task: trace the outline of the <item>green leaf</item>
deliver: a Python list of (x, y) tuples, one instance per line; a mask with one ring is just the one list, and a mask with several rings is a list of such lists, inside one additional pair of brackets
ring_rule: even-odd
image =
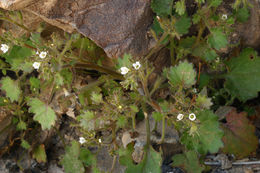
[(190, 18), (186, 16), (183, 16), (179, 18), (174, 25), (175, 28), (178, 33), (178, 34), (183, 35), (188, 33), (189, 31), (189, 29), (191, 25), (191, 20)]
[(200, 14), (198, 10), (197, 13), (196, 13), (192, 16), (192, 20), (193, 24), (198, 24), (200, 22), (201, 18), (201, 12)]
[(47, 158), (44, 145), (42, 144), (38, 146), (33, 152), (33, 158), (37, 160), (37, 162), (40, 162), (38, 163), (42, 162), (46, 162), (47, 160)]
[(201, 89), (208, 85), (210, 81), (211, 77), (211, 76), (205, 73), (202, 73), (200, 76), (199, 85), (199, 89)]
[(30, 88), (32, 92), (33, 91), (36, 89), (40, 89), (41, 85), (40, 80), (38, 78), (32, 77), (29, 79), (30, 84)]
[(26, 140), (22, 139), (21, 145), (23, 148), (28, 150), (31, 146), (30, 145)]
[(172, 67), (168, 70), (167, 77), (169, 81), (169, 82), (173, 87), (180, 86), (182, 85), (184, 88), (188, 88), (195, 84), (196, 82), (195, 77), (196, 79), (196, 72), (193, 68), (193, 64), (187, 62), (187, 61), (183, 61), (185, 62), (181, 62), (177, 67)]
[(257, 52), (250, 48), (247, 48), (242, 51), (239, 57), (235, 58), (232, 58), (227, 64), (229, 68), (229, 72), (225, 75), (226, 82), (225, 83), (225, 88), (229, 91), (231, 95), (236, 97), (240, 100), (244, 102), (250, 99), (257, 97), (260, 90), (260, 82), (259, 78), (260, 74), (260, 59), (257, 55)]
[(153, 112), (152, 114), (152, 118), (153, 117), (155, 121), (160, 122), (162, 120), (163, 116), (164, 115), (159, 112)]
[(221, 4), (223, 0), (209, 0), (209, 2), (210, 6), (214, 7), (218, 7), (220, 4), (221, 6)]
[(166, 16), (171, 14), (171, 12), (173, 4), (173, 0), (152, 0), (151, 3), (151, 7), (154, 12), (159, 16)]
[(155, 32), (157, 36), (164, 32), (164, 31), (161, 27), (159, 22), (158, 21), (156, 17), (155, 16), (154, 21), (151, 27), (154, 32)]
[(223, 140), (224, 144), (224, 148), (222, 149), (224, 153), (233, 154), (235, 155), (237, 159), (241, 159), (246, 157), (255, 152), (258, 147), (258, 139), (255, 135), (255, 128), (253, 124), (247, 119), (247, 115), (245, 112), (237, 113), (235, 109), (231, 110), (226, 116), (226, 119), (227, 123), (223, 125), (223, 129), (225, 133)]
[[(61, 163), (63, 166), (66, 173), (84, 173), (85, 171), (84, 165), (83, 164), (79, 157), (80, 157), (80, 146), (78, 142), (74, 141), (72, 141), (72, 145), (69, 147), (67, 146), (65, 150), (66, 151), (64, 156), (62, 158)], [(81, 156), (81, 159), (83, 159), (83, 156)], [(84, 162), (85, 164), (85, 161)]]
[(83, 129), (88, 130), (94, 130), (95, 121), (93, 120), (94, 118), (94, 113), (90, 111), (87, 111), (85, 112), (76, 118), (80, 121), (80, 125)]
[(41, 101), (37, 98), (31, 98), (28, 103), (28, 104), (30, 107), (29, 111), (35, 114), (33, 119), (41, 124), (43, 130), (52, 128), (50, 127), (55, 124), (56, 118), (55, 112), (51, 109), (52, 108)]
[(94, 92), (93, 91), (91, 95), (91, 99), (95, 104), (99, 104), (103, 102), (103, 98), (101, 93)]
[(130, 105), (130, 107), (131, 111), (135, 113), (139, 112), (139, 111), (138, 107), (134, 105)]
[(18, 121), (20, 122), (18, 123), (16, 128), (18, 129), (16, 130), (26, 130), (27, 128), (27, 126), (25, 122), (21, 120), (22, 121)]
[(223, 33), (221, 29), (217, 28), (215, 28), (211, 30), (211, 34), (208, 38), (208, 42), (211, 46), (211, 47), (216, 49), (219, 50), (222, 48), (225, 48), (227, 46), (228, 42), (228, 41), (225, 34)]
[(63, 77), (58, 73), (56, 73), (54, 77), (55, 77), (55, 82), (56, 86), (62, 86), (64, 83)]
[(124, 54), (123, 58), (118, 58), (118, 62), (117, 67), (118, 69), (122, 67), (126, 67), (130, 68), (132, 65), (130, 59), (131, 61), (132, 56), (129, 54)]
[(186, 49), (191, 49), (196, 40), (196, 37), (192, 36), (193, 37), (187, 37), (183, 39), (180, 40), (179, 45), (180, 46)]
[(202, 90), (198, 95), (196, 99), (196, 105), (201, 108), (204, 109), (210, 109), (210, 107), (214, 104), (211, 102), (211, 98), (208, 98), (207, 95), (207, 91), (206, 87), (202, 89)]
[(133, 163), (132, 159), (133, 145), (129, 144), (126, 150), (121, 150), (119, 154), (120, 158), (120, 164), (121, 164), (127, 167), (125, 171), (125, 173), (148, 173), (159, 173), (161, 172), (161, 168), (162, 160), (160, 153), (157, 153), (150, 145), (149, 147), (145, 149), (145, 154), (143, 160), (138, 164), (137, 165)]
[(218, 56), (216, 52), (205, 43), (204, 44), (202, 43), (200, 44), (193, 49), (192, 54), (194, 56), (199, 57), (204, 60), (208, 62), (213, 60), (217, 58)]
[(60, 74), (63, 78), (64, 84), (69, 84), (69, 86), (72, 82), (73, 75), (69, 69), (62, 69), (60, 72)]
[(214, 153), (218, 152), (219, 148), (223, 147), (223, 143), (222, 143), (221, 139), (223, 135), (223, 131), (220, 129), (219, 125), (218, 118), (212, 111), (208, 110), (204, 110), (202, 111), (198, 112), (197, 117), (201, 123), (196, 125), (191, 131), (184, 132), (181, 138), (181, 142), (186, 145), (186, 147), (190, 150), (195, 150), (200, 153), (202, 154), (206, 154), (207, 152)]
[(37, 32), (38, 33), (31, 33), (31, 35), (30, 40), (35, 44), (33, 44), (37, 49), (37, 46), (40, 46), (42, 42), (41, 35), (41, 34)]
[(7, 60), (5, 61), (9, 63), (10, 65), (11, 63), (12, 69), (16, 70), (23, 69), (23, 67), (25, 63), (26, 58), (27, 58), (33, 55), (33, 54), (32, 50), (26, 47), (22, 47), (20, 46), (14, 45), (11, 50), (9, 54), (7, 54), (1, 55)]
[(84, 148), (80, 148), (80, 152), (79, 159), (83, 162), (85, 166), (89, 167), (90, 166), (96, 166), (96, 159), (95, 157), (88, 149)]
[(125, 127), (126, 123), (127, 125), (127, 119), (124, 115), (120, 115), (117, 119), (117, 120), (116, 124), (118, 128), (122, 128)]
[(2, 87), (1, 88), (1, 89), (6, 92), (6, 96), (13, 102), (14, 101), (18, 101), (19, 97), (21, 93), (21, 91), (19, 87), (17, 82), (13, 80), (9, 77), (6, 77), (1, 80)]
[(173, 166), (176, 167), (181, 167), (187, 171), (187, 173), (200, 173), (204, 170), (204, 166), (201, 166), (199, 162), (199, 160), (195, 151), (188, 151), (183, 154), (178, 154), (174, 155), (172, 159), (173, 159)]
[(248, 8), (245, 6), (244, 7), (237, 10), (236, 14), (236, 18), (238, 21), (243, 23), (247, 21), (250, 16), (250, 12)]
[(176, 11), (180, 16), (184, 14), (186, 10), (185, 0), (181, 0), (177, 2), (176, 2), (175, 6), (174, 6), (176, 10)]

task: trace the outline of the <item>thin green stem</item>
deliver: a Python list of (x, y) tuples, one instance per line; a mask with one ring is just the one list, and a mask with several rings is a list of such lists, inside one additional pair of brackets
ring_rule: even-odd
[(145, 112), (144, 111), (145, 119), (146, 128), (147, 136), (147, 146), (150, 146), (151, 143), (150, 138), (150, 126), (148, 114)]
[(160, 143), (161, 145), (164, 141), (165, 137), (165, 116), (163, 116), (162, 121), (162, 131)]
[(133, 114), (132, 117), (132, 131), (134, 132), (136, 128), (135, 114)]
[(60, 65), (61, 63), (62, 58), (66, 52), (70, 47), (72, 42), (72, 39), (68, 40), (70, 41), (67, 41), (63, 50), (58, 56), (57, 58), (59, 62)]
[(151, 136), (150, 132), (150, 128), (149, 117), (147, 113), (146, 103), (145, 100), (142, 102), (142, 107), (144, 114), (146, 127), (147, 139), (147, 143), (146, 143), (148, 147), (149, 147), (151, 143), (150, 136)]
[(200, 40), (204, 31), (206, 27), (204, 23), (203, 23), (201, 19), (200, 24), (200, 26), (198, 34), (195, 42), (193, 46), (191, 47), (194, 48), (200, 43)]
[(171, 63), (174, 67), (175, 63), (174, 50), (175, 46), (175, 42), (173, 37), (170, 37), (170, 51)]
[(164, 32), (162, 36), (161, 36), (159, 40), (156, 44), (154, 48), (149, 52), (147, 56), (145, 56), (145, 59), (149, 59), (157, 50), (161, 45), (161, 44), (165, 39), (168, 35), (168, 33)]
[(31, 30), (23, 25), (18, 23), (17, 22), (12, 20), (12, 19), (4, 17), (0, 17), (0, 20), (2, 20), (6, 21), (10, 23), (12, 23), (20, 27), (28, 32), (31, 32)]

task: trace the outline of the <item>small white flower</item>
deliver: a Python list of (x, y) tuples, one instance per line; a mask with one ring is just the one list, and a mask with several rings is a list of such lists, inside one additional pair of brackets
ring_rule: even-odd
[(39, 69), (40, 65), (40, 62), (35, 62), (34, 61), (33, 66), (35, 69)]
[(9, 50), (9, 46), (5, 44), (1, 44), (1, 50), (4, 54), (5, 53)]
[(130, 70), (126, 67), (121, 67), (120, 70), (122, 75), (124, 75), (128, 73), (129, 71)]
[(36, 54), (39, 55), (39, 51), (36, 51)]
[(182, 114), (178, 114), (177, 118), (178, 120), (176, 121), (179, 121), (183, 119), (184, 117), (184, 115)]
[(194, 88), (193, 91), (195, 93), (197, 93), (198, 92), (196, 88)]
[(222, 20), (227, 20), (228, 17), (227, 14), (223, 14), (222, 16)]
[(137, 71), (141, 66), (140, 62), (138, 61), (134, 63), (133, 66)]
[(100, 138), (98, 139), (99, 143), (102, 143), (102, 140)]
[(194, 113), (190, 113), (192, 114), (189, 114), (189, 119), (192, 121), (196, 120), (196, 115)]
[(79, 143), (82, 144), (83, 144), (87, 141), (86, 140), (84, 137), (80, 137), (79, 139)]
[(39, 56), (42, 60), (43, 59), (46, 57), (47, 53), (46, 51), (42, 51), (44, 52), (40, 52)]

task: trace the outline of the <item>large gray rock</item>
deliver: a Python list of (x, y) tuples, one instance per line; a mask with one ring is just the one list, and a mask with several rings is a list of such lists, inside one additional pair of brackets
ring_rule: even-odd
[(76, 30), (93, 41), (98, 45), (105, 50), (106, 54), (110, 57), (117, 57), (121, 56), (125, 53), (129, 53), (135, 56), (141, 56), (147, 53), (149, 49), (149, 39), (147, 36), (147, 31), (153, 20), (152, 13), (149, 0), (26, 0), (27, 3), (22, 3), (24, 0), (11, 0), (13, 1), (0, 0), (0, 7), (8, 10), (13, 9), (22, 9), (30, 12), (38, 16), (39, 16), (47, 22), (69, 32)]
[(249, 1), (252, 5), (252, 8), (250, 8), (250, 17), (246, 23), (240, 24), (236, 26), (235, 27), (238, 34), (242, 39), (244, 45), (252, 47), (259, 50), (260, 42), (260, 2), (259, 0), (251, 0)]

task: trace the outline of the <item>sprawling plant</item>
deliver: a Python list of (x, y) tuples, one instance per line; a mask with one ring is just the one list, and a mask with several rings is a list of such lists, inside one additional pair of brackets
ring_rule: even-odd
[[(2, 12), (0, 18), (23, 28), (27, 33), (19, 38), (13, 37), (12, 33), (6, 32), (1, 36), (1, 52), (0, 67), (2, 75), (0, 105), (13, 114), (13, 121), (21, 135), (21, 146), (33, 153), (33, 157), (39, 162), (47, 162), (44, 144), (36, 145), (25, 138), (29, 126), (37, 129), (48, 130), (55, 129), (55, 125), (64, 113), (75, 119), (73, 125), (81, 131), (81, 137), (72, 141), (70, 145), (64, 143), (66, 152), (61, 158), (61, 163), (67, 173), (84, 172), (86, 167), (91, 167), (93, 172), (99, 172), (95, 155), (87, 148), (94, 145), (100, 147), (108, 145), (114, 161), (110, 171), (113, 171), (118, 156), (121, 164), (126, 166), (126, 172), (133, 172), (156, 173), (161, 172), (162, 155), (152, 147), (150, 121), (154, 120), (157, 124), (161, 123), (161, 138), (157, 145), (164, 143), (166, 124), (173, 127), (178, 131), (183, 149), (183, 153), (172, 156), (173, 166), (183, 167), (189, 173), (202, 172), (205, 168), (201, 159), (208, 153), (217, 153), (221, 148), (224, 153), (235, 154), (238, 158), (246, 156), (256, 150), (257, 140), (254, 134), (254, 129), (244, 114), (237, 114), (235, 110), (227, 117), (227, 124), (220, 123), (219, 118), (213, 111), (221, 105), (220, 100), (230, 106), (236, 98), (242, 103), (250, 99), (256, 98), (260, 89), (260, 59), (253, 48), (244, 48), (235, 58), (231, 57), (227, 60), (228, 54), (223, 56), (223, 49), (231, 49), (240, 44), (229, 44), (229, 36), (233, 29), (234, 22), (244, 22), (248, 20), (250, 4), (246, 1), (236, 0), (233, 6), (233, 13), (223, 14), (218, 12), (218, 7), (222, 5), (222, 0), (195, 0), (192, 7), (196, 10), (189, 11), (184, 0), (151, 0), (151, 7), (156, 15), (152, 28), (150, 32), (156, 41), (155, 47), (144, 57), (138, 59), (128, 54), (109, 63), (109, 67), (103, 65), (105, 56), (97, 46), (88, 39), (76, 34), (66, 34), (53, 33), (49, 38), (43, 38), (41, 34), (42, 28), (37, 32), (33, 32), (21, 24), (21, 12)], [(134, 150), (134, 136), (124, 147), (117, 139), (118, 135), (126, 131), (132, 134), (136, 133), (136, 126), (139, 121), (145, 121), (147, 135), (143, 158), (139, 163), (135, 163), (132, 158)], [(169, 48), (171, 64), (158, 72), (150, 61), (151, 56), (164, 47)], [(239, 142), (244, 139), (247, 134), (251, 140), (246, 143), (247, 147)], [(92, 76), (92, 80), (88, 81), (78, 78), (87, 75)], [(108, 136), (99, 135), (104, 131), (109, 132)], [(240, 127), (246, 127), (241, 132)], [(168, 94), (159, 95), (163, 92)]]

